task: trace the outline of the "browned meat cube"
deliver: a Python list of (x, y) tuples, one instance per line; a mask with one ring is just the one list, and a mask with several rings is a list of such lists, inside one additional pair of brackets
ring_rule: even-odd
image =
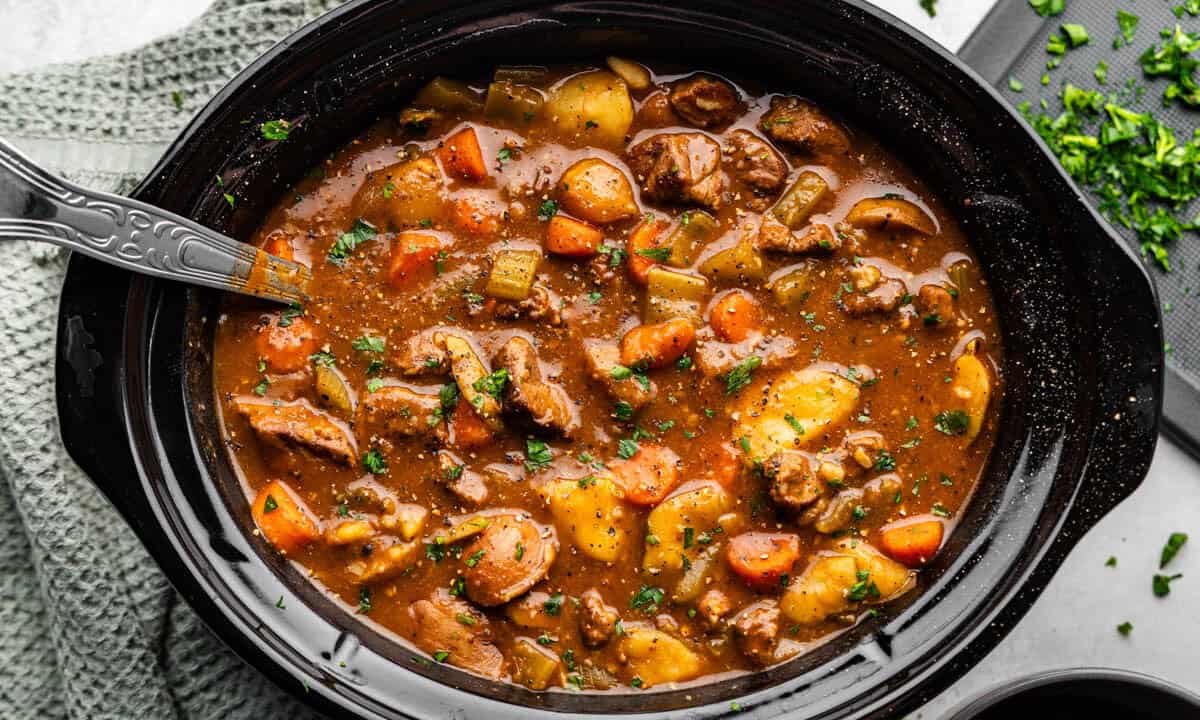
[(833, 232), (829, 226), (822, 224), (811, 224), (799, 231), (793, 232), (780, 223), (765, 219), (756, 240), (756, 246), (761, 250), (792, 254), (825, 254), (837, 251), (842, 245), (841, 237)]
[(849, 151), (849, 139), (843, 129), (815, 105), (798, 97), (772, 97), (770, 109), (760, 120), (760, 128), (773, 140), (791, 145), (802, 151), (815, 154), (843, 155)]
[(853, 316), (861, 316), (876, 312), (885, 313), (894, 310), (900, 303), (906, 292), (904, 284), (900, 281), (895, 279), (886, 279), (873, 289), (868, 292), (850, 292), (842, 295), (841, 302), (846, 312)]
[(711, 628), (716, 628), (724, 617), (732, 610), (732, 601), (721, 591), (717, 589), (710, 589), (702, 595), (697, 604), (697, 612), (701, 619)]
[(448, 373), (450, 368), (447, 353), (432, 341), (433, 331), (424, 331), (408, 339), (389, 359), (389, 364), (407, 376), (442, 375)]
[(611, 637), (614, 631), (615, 624), (619, 617), (615, 609), (605, 604), (601, 595), (596, 589), (592, 588), (584, 592), (580, 597), (580, 626), (584, 644), (593, 648), (604, 645)]
[(361, 405), (360, 414), (360, 424), (370, 432), (394, 438), (404, 438), (424, 436), (445, 440), (447, 433), (445, 425), (440, 419), (440, 399), (436, 388), (429, 392), (421, 392), (402, 386), (387, 386), (367, 394)]
[(660, 202), (685, 204), (692, 203), (715, 209), (721, 206), (728, 179), (720, 169), (721, 149), (716, 142), (701, 133), (663, 133), (651, 137), (632, 147), (628, 152), (629, 164), (647, 198)]
[[(503, 675), (504, 657), (500, 650), (491, 642), (492, 636), (487, 617), (465, 602), (450, 596), (446, 590), (437, 590), (429, 600), (421, 600), (413, 604), (408, 611), (412, 619), (413, 633), (411, 639), (416, 646), (427, 653), (446, 653), (446, 662), (490, 678), (499, 678)], [(463, 617), (471, 618), (473, 622), (465, 623), (461, 621)]]
[(782, 367), (798, 353), (798, 346), (791, 338), (784, 336), (760, 336), (753, 344), (741, 343), (735, 344), (722, 342), (715, 340), (705, 340), (697, 344), (694, 354), (695, 365), (707, 378), (726, 374), (752, 355), (758, 356), (761, 360), (761, 369), (773, 369)]
[(922, 285), (915, 299), (915, 305), (922, 318), (925, 325), (932, 326), (939, 326), (951, 322), (955, 316), (954, 299), (948, 290), (944, 286), (933, 284)]
[(344, 425), (325, 412), (315, 409), (305, 400), (280, 404), (237, 400), (236, 409), (245, 417), (260, 440), (266, 444), (285, 450), (297, 448), (307, 450), (318, 456), (326, 457), (345, 465), (353, 465), (357, 455), (356, 444), (353, 436)]
[(563, 322), (561, 310), (562, 300), (557, 294), (540, 284), (535, 283), (531, 289), (529, 297), (518, 302), (500, 302), (495, 306), (494, 315), (498, 318), (509, 320), (527, 319), (544, 322), (553, 326), (561, 326)]
[(801, 511), (819, 499), (823, 494), (826, 486), (817, 476), (817, 468), (809, 455), (799, 451), (787, 450), (775, 454), (766, 461), (763, 468), (764, 475), (772, 479), (770, 494), (775, 504), (792, 511)]
[(523, 337), (514, 336), (505, 343), (493, 358), (493, 367), (507, 369), (509, 381), (507, 396), (508, 402), (528, 413), (535, 423), (568, 436), (578, 429), (580, 423), (577, 411), (566, 392), (560, 385), (543, 380), (539, 361), (535, 350), (531, 343)]
[(620, 350), (616, 342), (597, 340), (585, 340), (585, 352), (592, 377), (603, 385), (612, 399), (628, 403), (635, 412), (654, 400), (658, 391), (653, 381), (646, 379), (644, 385), (640, 377), (625, 377), (621, 379), (613, 376), (613, 369), (620, 367)]
[(742, 653), (760, 665), (766, 666), (774, 663), (779, 627), (780, 611), (775, 599), (768, 599), (751, 604), (740, 611), (732, 620), (735, 638)]
[(727, 125), (742, 113), (743, 105), (736, 89), (729, 83), (707, 75), (697, 74), (674, 83), (669, 94), (669, 101), (673, 110), (690, 124), (703, 128), (709, 128)]
[(466, 468), (465, 463), (456, 455), (446, 450), (441, 450), (437, 453), (439, 468), (439, 473), (436, 479), (461, 500), (474, 505), (479, 505), (485, 502), (489, 495), (489, 489), (482, 476)]
[(748, 186), (756, 197), (747, 203), (751, 209), (764, 210), (783, 187), (788, 175), (788, 166), (782, 156), (766, 141), (752, 132), (740, 129), (731, 132), (725, 142), (725, 166), (730, 175), (736, 180)]

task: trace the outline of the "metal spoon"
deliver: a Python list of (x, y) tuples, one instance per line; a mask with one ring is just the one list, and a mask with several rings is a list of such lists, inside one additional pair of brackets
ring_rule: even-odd
[(186, 218), (131, 199), (107, 193), (90, 191), (47, 173), (0, 138), (0, 239), (20, 239), (49, 242), (137, 273), (290, 303), (304, 301), (311, 275), (307, 267), (271, 255), (255, 247), (233, 239)]

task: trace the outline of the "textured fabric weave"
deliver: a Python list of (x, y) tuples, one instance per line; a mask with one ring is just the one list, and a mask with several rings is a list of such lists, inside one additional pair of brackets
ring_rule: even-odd
[[(226, 649), (173, 591), (126, 524), (64, 452), (58, 435), (54, 395), (53, 362), (57, 303), (65, 267), (65, 254), (46, 245), (8, 244), (0, 262), (0, 338), (7, 360), (0, 364), (0, 628), (0, 718), (8, 720), (73, 718), (128, 720), (192, 719), (303, 720), (315, 717)], [(192, 115), (239, 70), (283, 36), (336, 4), (335, 0), (219, 0), (187, 29), (131, 53), (0, 77), (0, 134), (43, 166), (90, 188), (120, 192), (130, 190)]]

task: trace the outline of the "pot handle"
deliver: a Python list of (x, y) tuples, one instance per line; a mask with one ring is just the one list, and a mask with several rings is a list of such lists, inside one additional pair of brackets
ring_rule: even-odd
[(1081, 250), (1075, 254), (1082, 267), (1082, 276), (1088, 287), (1096, 336), (1092, 345), (1097, 359), (1095, 374), (1085, 392), (1094, 394), (1093, 419), (1080, 425), (1091, 430), (1082, 482), (1069, 512), (1066, 532), (1081, 535), (1141, 485), (1146, 476), (1155, 451), (1162, 412), (1165, 365), (1164, 342), (1158, 298), (1144, 264), (1121, 237), (1095, 212), (1088, 201), (1072, 184), (1062, 189), (1062, 211), (1078, 216), (1070, 224), (1079, 236), (1105, 234), (1106, 241), (1076, 241), (1072, 246)]
[(130, 444), (121, 392), (124, 362), (122, 339), (130, 277), (127, 273), (83, 255), (73, 254), (70, 259), (59, 307), (55, 373), (57, 408), (61, 438), (68, 453), (150, 548), (158, 538), (153, 513), (144, 492)]

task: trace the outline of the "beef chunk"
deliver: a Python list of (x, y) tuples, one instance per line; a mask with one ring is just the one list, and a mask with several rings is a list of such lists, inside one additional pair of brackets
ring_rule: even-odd
[(761, 250), (792, 254), (802, 254), (833, 253), (842, 247), (842, 239), (831, 230), (829, 226), (822, 224), (811, 224), (794, 233), (782, 224), (772, 220), (765, 220), (756, 239), (756, 246)]
[(601, 595), (596, 589), (592, 588), (584, 592), (580, 597), (580, 627), (583, 640), (585, 645), (594, 648), (604, 645), (611, 637), (614, 631), (615, 624), (619, 617), (615, 609), (605, 604)]
[(742, 653), (760, 665), (766, 666), (774, 663), (780, 617), (780, 612), (776, 600), (766, 599), (752, 604), (744, 608), (733, 618), (732, 623), (737, 644)]
[(612, 370), (620, 365), (620, 349), (615, 342), (601, 340), (585, 340), (585, 353), (592, 377), (603, 385), (613, 400), (626, 402), (636, 411), (652, 401), (656, 397), (657, 389), (653, 381), (648, 381), (645, 386), (636, 378), (617, 379), (612, 376)]
[(935, 326), (945, 324), (955, 317), (954, 300), (949, 291), (944, 286), (933, 284), (922, 285), (915, 299), (915, 306), (922, 317), (926, 325)]
[(579, 418), (574, 406), (566, 392), (560, 385), (543, 380), (539, 361), (535, 349), (529, 341), (519, 336), (513, 336), (502, 346), (493, 359), (493, 367), (506, 369), (509, 377), (507, 401), (527, 412), (535, 423), (568, 436), (579, 428)]
[(482, 476), (466, 468), (465, 463), (456, 455), (446, 450), (440, 450), (437, 455), (439, 471), (436, 479), (462, 501), (475, 505), (479, 505), (485, 502), (489, 495), (489, 490)]
[(720, 169), (721, 149), (716, 142), (701, 133), (663, 133), (651, 137), (632, 147), (628, 152), (629, 164), (639, 182), (646, 197), (659, 202), (684, 204), (693, 203), (713, 209), (719, 209), (728, 180)]
[(698, 127), (707, 128), (727, 125), (742, 113), (742, 104), (737, 91), (733, 86), (726, 82), (710, 76), (700, 74), (683, 79), (673, 84), (669, 94), (669, 101), (672, 109), (689, 123)]
[(788, 176), (788, 166), (782, 157), (769, 143), (750, 131), (738, 129), (732, 132), (725, 141), (725, 166), (730, 175), (736, 180), (748, 186), (756, 196), (747, 203), (750, 209), (762, 211), (783, 188)]
[(814, 464), (807, 454), (793, 450), (785, 450), (775, 454), (766, 461), (763, 470), (765, 475), (772, 480), (770, 494), (775, 504), (792, 511), (801, 511), (819, 499), (824, 494), (825, 484), (818, 479)]
[(770, 109), (760, 120), (760, 128), (773, 140), (787, 144), (805, 152), (816, 154), (841, 155), (849, 151), (849, 139), (842, 128), (812, 103), (795, 97), (777, 97), (772, 98)]
[(541, 321), (553, 326), (561, 326), (563, 322), (561, 310), (562, 304), (561, 298), (557, 294), (540, 284), (535, 283), (532, 287), (529, 297), (519, 302), (502, 302), (497, 304), (494, 311), (496, 317), (507, 320), (527, 319)]
[(882, 279), (872, 288), (860, 288), (864, 290), (842, 294), (841, 302), (846, 312), (851, 315), (856, 317), (878, 312), (885, 313), (893, 310), (898, 307), (906, 292), (904, 284), (897, 279)]
[[(467, 603), (451, 596), (444, 590), (437, 590), (429, 600), (421, 600), (413, 604), (408, 611), (411, 617), (413, 630), (412, 641), (420, 649), (430, 654), (446, 652), (446, 662), (490, 678), (499, 678), (503, 675), (504, 656), (493, 643), (488, 618)], [(460, 621), (461, 617), (468, 617), (475, 621), (468, 624)]]
[(388, 386), (367, 394), (361, 405), (360, 413), (362, 425), (374, 433), (397, 438), (424, 436), (445, 440), (447, 432), (444, 424), (439, 420), (440, 399), (437, 391), (421, 392), (402, 386)]
[(432, 331), (424, 331), (412, 337), (395, 353), (389, 359), (389, 364), (406, 376), (443, 375), (449, 372), (450, 367), (447, 352), (433, 342)]
[(357, 456), (356, 445), (353, 435), (343, 425), (328, 414), (314, 408), (305, 401), (278, 404), (238, 400), (235, 408), (246, 418), (259, 439), (266, 444), (283, 450), (304, 449), (318, 456), (326, 457), (344, 465), (353, 465)]
[(880, 433), (872, 431), (863, 431), (848, 435), (844, 442), (847, 452), (855, 461), (858, 465), (865, 469), (873, 467), (879, 454), (885, 447), (884, 438)]
[(762, 369), (773, 369), (781, 367), (799, 351), (795, 341), (785, 336), (761, 336), (752, 344), (741, 343), (733, 344), (709, 339), (697, 344), (694, 356), (696, 367), (708, 378), (726, 374), (743, 361), (752, 355), (756, 355), (762, 359)]
[(701, 619), (711, 628), (717, 628), (721, 621), (732, 609), (732, 601), (722, 591), (715, 589), (710, 589), (702, 595), (697, 603), (697, 612)]

